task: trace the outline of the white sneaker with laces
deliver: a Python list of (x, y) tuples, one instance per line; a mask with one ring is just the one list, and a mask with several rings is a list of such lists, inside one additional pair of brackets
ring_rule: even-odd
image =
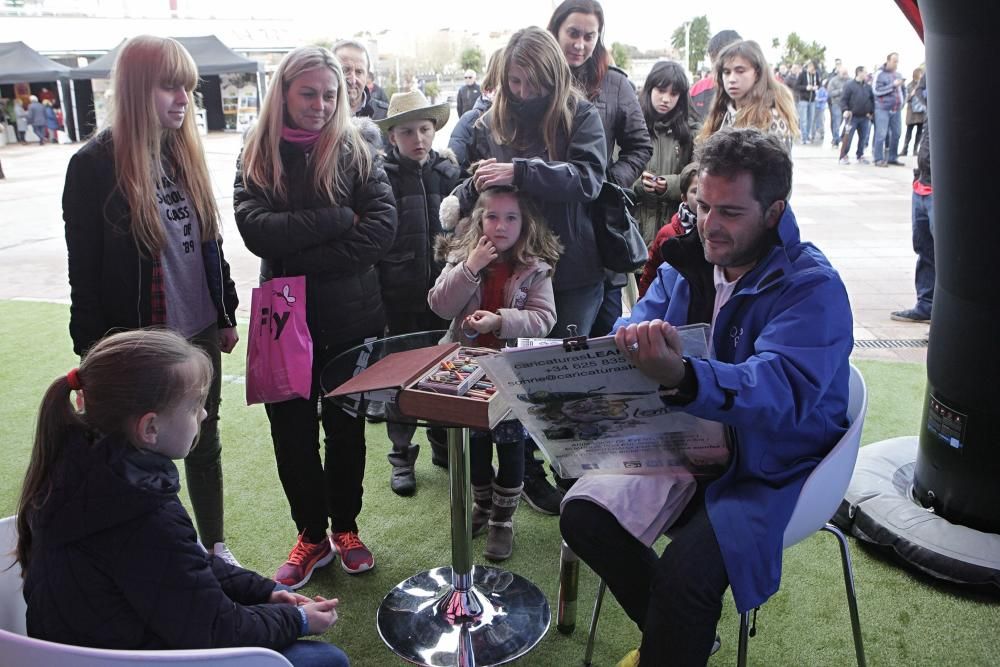
[(223, 560), (229, 564), (236, 567), (242, 567), (225, 543), (221, 542), (218, 542), (213, 545), (212, 550), (213, 555)]

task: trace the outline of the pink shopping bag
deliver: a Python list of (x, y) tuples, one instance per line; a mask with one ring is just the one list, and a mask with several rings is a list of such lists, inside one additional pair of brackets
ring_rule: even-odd
[(308, 399), (311, 393), (313, 346), (306, 318), (305, 276), (273, 278), (252, 290), (249, 341), (247, 349), (246, 392), (247, 405), (279, 402), (299, 397)]

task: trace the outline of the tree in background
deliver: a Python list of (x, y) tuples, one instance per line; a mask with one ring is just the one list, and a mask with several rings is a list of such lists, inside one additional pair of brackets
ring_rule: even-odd
[(784, 62), (804, 64), (808, 61), (815, 60), (822, 69), (825, 60), (825, 55), (826, 47), (815, 41), (808, 43), (794, 32), (791, 32), (785, 40), (785, 45), (782, 56)]
[(628, 70), (633, 58), (639, 53), (637, 48), (633, 46), (624, 44), (614, 41), (611, 45), (610, 50), (615, 66), (623, 70)]
[[(674, 31), (671, 37), (671, 46), (676, 49), (687, 48), (686, 58), (688, 71), (695, 72), (699, 64), (705, 57), (710, 36), (710, 26), (706, 15), (694, 17), (691, 21), (678, 26)], [(685, 44), (685, 39), (689, 34), (690, 44)], [(688, 33), (688, 23), (690, 23), (690, 32)]]
[(479, 49), (475, 47), (470, 47), (463, 50), (460, 56), (461, 66), (463, 70), (471, 69), (481, 74), (483, 70), (483, 55)]

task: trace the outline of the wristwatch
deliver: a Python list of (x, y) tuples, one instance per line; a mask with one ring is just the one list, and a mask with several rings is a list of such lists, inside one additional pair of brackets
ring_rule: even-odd
[(698, 387), (697, 375), (694, 371), (688, 358), (682, 356), (682, 361), (684, 372), (681, 380), (676, 387), (669, 388), (661, 385), (660, 390), (661, 400), (670, 405), (685, 405), (691, 402), (697, 397)]

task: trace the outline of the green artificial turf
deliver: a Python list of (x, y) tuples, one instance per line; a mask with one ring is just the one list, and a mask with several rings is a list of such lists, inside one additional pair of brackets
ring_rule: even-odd
[[(418, 571), (449, 563), (450, 547), (447, 474), (432, 465), (427, 450), (417, 462), (418, 493), (412, 498), (399, 498), (389, 491), (388, 441), (383, 427), (369, 425), (365, 504), (359, 520), (362, 536), (375, 555), (377, 567), (368, 573), (351, 578), (336, 565), (318, 572), (303, 592), (341, 598), (339, 623), (323, 637), (344, 647), (355, 666), (400, 665), (380, 639), (375, 628), (375, 612), (382, 598), (393, 586)], [(868, 662), (872, 665), (996, 665), (1000, 648), (1000, 606), (996, 596), (988, 597), (938, 582), (904, 568), (888, 555), (851, 541)], [(243, 565), (269, 576), (284, 559), (296, 534), (277, 477), (265, 414), (261, 406), (246, 407), (243, 390), (245, 346), (242, 342), (234, 354), (225, 358), (222, 421), (228, 543)], [(850, 665), (855, 661), (838, 553), (833, 536), (819, 533), (785, 552), (782, 588), (761, 610), (757, 619), (757, 637), (750, 642), (751, 665)], [(46, 384), (75, 365), (67, 329), (68, 308), (64, 305), (0, 301), (0, 383), (2, 387), (0, 444), (0, 516), (12, 514), (30, 450), (36, 408)], [(925, 374), (923, 365), (858, 361), (869, 388), (870, 401), (863, 442), (916, 433), (922, 405)], [(504, 566), (539, 585), (554, 605), (556, 599), (559, 541), (557, 518), (541, 515), (522, 505), (517, 513), (515, 554)], [(586, 567), (581, 568), (578, 630), (571, 636), (560, 635), (553, 626), (538, 647), (518, 664), (531, 665), (579, 665), (597, 581)], [(593, 664), (612, 665), (639, 642), (639, 633), (610, 595), (603, 610)], [(729, 595), (719, 627), (723, 648), (709, 663), (719, 665), (735, 663), (738, 618)], [(474, 541), (474, 557), (482, 564), (483, 537)]]

